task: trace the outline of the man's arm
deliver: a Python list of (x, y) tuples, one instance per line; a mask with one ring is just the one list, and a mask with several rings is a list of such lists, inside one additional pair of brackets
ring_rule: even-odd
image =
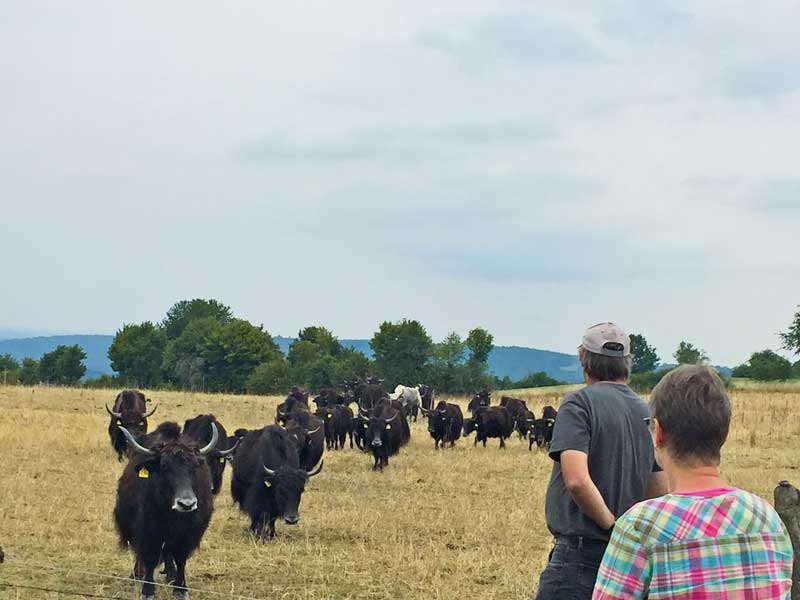
[(668, 493), (669, 491), (669, 486), (666, 474), (663, 472), (652, 472), (648, 481), (645, 492), (645, 499), (649, 499), (659, 497)]
[(588, 466), (588, 455), (582, 451), (572, 450), (563, 450), (560, 455), (561, 469), (565, 485), (573, 500), (581, 511), (598, 525), (603, 530), (609, 529), (614, 525), (615, 516), (607, 506), (599, 490), (590, 477)]

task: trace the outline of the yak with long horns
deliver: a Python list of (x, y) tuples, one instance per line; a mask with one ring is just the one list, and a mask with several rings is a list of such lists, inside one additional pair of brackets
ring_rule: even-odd
[(117, 395), (112, 409), (105, 407), (110, 416), (108, 431), (112, 446), (118, 455), (118, 460), (121, 461), (128, 447), (126, 436), (119, 430), (123, 427), (135, 437), (139, 437), (147, 433), (148, 427), (147, 419), (157, 411), (157, 404), (151, 411), (147, 412), (146, 407), (146, 398), (141, 392), (134, 390), (123, 390)]
[[(185, 574), (186, 561), (198, 546), (209, 523), (213, 509), (213, 495), (211, 489), (211, 476), (205, 457), (215, 450), (219, 437), (215, 423), (211, 423), (211, 441), (201, 447), (195, 439), (182, 434), (177, 423), (167, 422), (142, 439), (142, 445), (123, 425), (118, 428), (128, 443), (130, 459), (119, 480), (114, 517), (121, 547), (130, 547), (135, 555), (134, 577), (142, 582), (141, 599), (152, 600), (155, 594), (154, 572), (159, 563), (163, 561), (176, 599), (188, 598)], [(219, 452), (223, 459), (230, 450)]]

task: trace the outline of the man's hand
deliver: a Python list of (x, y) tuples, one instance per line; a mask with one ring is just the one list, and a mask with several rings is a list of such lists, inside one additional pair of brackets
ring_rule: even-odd
[(563, 450), (560, 455), (560, 462), (565, 485), (573, 500), (582, 512), (595, 522), (601, 529), (606, 530), (611, 529), (615, 522), (615, 517), (605, 503), (600, 492), (592, 480), (588, 470), (588, 457), (586, 453), (574, 450)]

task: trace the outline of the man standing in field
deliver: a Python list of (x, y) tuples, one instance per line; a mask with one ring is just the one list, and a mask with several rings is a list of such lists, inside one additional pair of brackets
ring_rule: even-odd
[(616, 519), (636, 503), (668, 492), (666, 478), (656, 466), (652, 439), (648, 427), (650, 411), (646, 402), (627, 386), (631, 364), (629, 337), (614, 323), (601, 323), (587, 329), (578, 350), (586, 387), (567, 395), (560, 405), (549, 452), (554, 464), (546, 495), (545, 513), (548, 528), (555, 538), (548, 565), (541, 575), (536, 600), (591, 598), (597, 573)]

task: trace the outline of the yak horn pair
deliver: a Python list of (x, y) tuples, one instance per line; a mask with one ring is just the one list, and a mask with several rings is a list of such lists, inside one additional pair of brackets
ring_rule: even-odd
[[(148, 456), (154, 456), (156, 452), (139, 444), (133, 435), (125, 427), (119, 426), (120, 430), (126, 438), (128, 442), (134, 450)], [(199, 454), (204, 456), (213, 450), (217, 443), (219, 438), (218, 430), (215, 423), (211, 422), (212, 433), (212, 437), (209, 443), (205, 446), (199, 449)], [(228, 455), (235, 449), (238, 444), (238, 439), (237, 442), (232, 449), (220, 453), (224, 456)]]
[[(113, 417), (119, 419), (123, 416), (121, 412), (115, 412), (108, 408), (107, 404), (104, 405), (108, 413)], [(142, 414), (141, 418), (145, 419), (151, 416), (157, 411), (158, 405), (156, 405), (152, 410), (152, 411)]]
[[(323, 459), (317, 466), (316, 468), (306, 472), (306, 473), (309, 478), (314, 476), (320, 473), (324, 463)], [(262, 467), (264, 471), (267, 475), (271, 477), (276, 475), (276, 471), (268, 468), (267, 466), (262, 463)]]

